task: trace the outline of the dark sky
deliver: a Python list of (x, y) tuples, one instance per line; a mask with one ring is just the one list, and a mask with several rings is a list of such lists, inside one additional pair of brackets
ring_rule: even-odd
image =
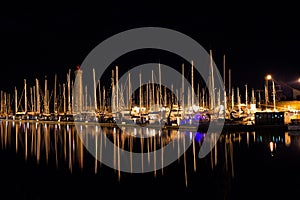
[(275, 79), (289, 83), (300, 77), (299, 63), (300, 43), (299, 21), (300, 17), (297, 13), (288, 11), (284, 14), (276, 10), (268, 10), (238, 9), (232, 8), (228, 10), (214, 7), (188, 3), (181, 1), (171, 4), (145, 3), (137, 1), (133, 3), (115, 3), (99, 5), (72, 3), (61, 5), (45, 5), (38, 9), (31, 5), (16, 7), (3, 7), (0, 13), (0, 34), (2, 70), (0, 84), (1, 90), (11, 90), (14, 86), (22, 87), (24, 77), (31, 83), (36, 78), (43, 79), (47, 75), (48, 79), (53, 80), (54, 74), (58, 74), (60, 80), (64, 80), (69, 69), (75, 69), (76, 65), (80, 64), (92, 49), (105, 39), (122, 31), (143, 26), (158, 26), (177, 30), (193, 38), (207, 50), (212, 49), (215, 62), (222, 73), (222, 63), (223, 55), (226, 54), (226, 66), (232, 70), (232, 85), (241, 87), (246, 84), (257, 89), (263, 88), (264, 76), (270, 73)]

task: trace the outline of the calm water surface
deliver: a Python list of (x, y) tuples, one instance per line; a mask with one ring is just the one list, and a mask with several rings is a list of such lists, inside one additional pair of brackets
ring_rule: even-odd
[[(218, 199), (273, 198), (282, 195), (287, 198), (300, 194), (300, 133), (284, 132), (269, 130), (249, 132), (223, 133), (218, 140), (217, 144), (205, 158), (198, 158), (198, 153), (204, 138), (208, 137), (206, 133), (185, 131), (149, 129), (143, 131), (138, 127), (127, 127), (122, 129), (83, 124), (77, 129), (75, 125), (14, 121), (8, 121), (2, 120), (0, 124), (0, 166), (1, 189), (0, 198), (21, 199), (68, 199), (72, 198), (97, 199), (105, 198), (107, 194), (111, 197), (117, 196), (122, 193), (131, 198), (142, 198), (146, 195), (172, 195), (192, 193), (203, 199)], [(101, 154), (106, 147), (104, 135), (117, 146), (130, 152), (142, 152), (147, 154), (175, 141), (178, 146), (174, 147), (175, 153), (186, 145), (187, 141), (192, 142), (187, 151), (171, 164), (163, 168), (159, 167), (152, 172), (142, 173), (129, 173), (116, 170), (120, 164), (122, 153), (117, 149), (112, 152), (113, 158), (113, 168), (107, 166), (97, 160), (93, 155), (101, 156)], [(148, 163), (162, 163), (149, 157), (143, 158), (142, 167)], [(90, 145), (95, 147), (93, 154), (88, 151), (85, 145)], [(85, 144), (81, 141), (81, 137), (85, 138)], [(159, 158), (164, 160), (164, 154)], [(146, 138), (139, 138), (142, 134)]]

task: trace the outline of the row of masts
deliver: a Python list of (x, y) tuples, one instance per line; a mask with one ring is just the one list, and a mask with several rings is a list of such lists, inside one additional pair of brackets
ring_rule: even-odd
[[(242, 103), (239, 87), (236, 87), (236, 98), (235, 91), (231, 84), (231, 68), (228, 72), (228, 89), (226, 86), (226, 77), (225, 54), (223, 60), (223, 82), (224, 88), (215, 88), (215, 74), (212, 59), (212, 51), (210, 51), (210, 74), (208, 82), (208, 87), (202, 87), (194, 82), (194, 62), (191, 60), (191, 75), (190, 79), (191, 87), (185, 86), (185, 73), (184, 64), (182, 64), (182, 73), (181, 88), (174, 89), (172, 84), (167, 92), (167, 86), (162, 85), (161, 65), (158, 63), (158, 85), (154, 84), (155, 80), (155, 73), (152, 69), (151, 79), (144, 87), (142, 84), (142, 73), (139, 74), (139, 88), (138, 97), (132, 90), (130, 72), (127, 78), (127, 85), (119, 85), (119, 71), (118, 66), (112, 71), (111, 82), (111, 91), (109, 95), (104, 85), (101, 89), (100, 80), (96, 81), (95, 70), (93, 68), (93, 88), (92, 96), (89, 95), (87, 86), (83, 87), (82, 76), (82, 71), (79, 66), (75, 71), (75, 77), (76, 81), (71, 81), (71, 69), (67, 74), (67, 82), (62, 84), (57, 84), (57, 76), (55, 73), (53, 91), (50, 93), (48, 86), (48, 81), (46, 76), (44, 83), (44, 90), (42, 90), (38, 79), (35, 79), (35, 85), (29, 88), (29, 99), (26, 79), (24, 79), (24, 88), (20, 96), (16, 87), (12, 99), (10, 94), (1, 90), (1, 108), (0, 113), (6, 115), (30, 114), (35, 115), (66, 114), (76, 114), (87, 111), (99, 113), (110, 112), (118, 112), (125, 109), (129, 109), (134, 105), (141, 107), (146, 107), (146, 110), (156, 110), (160, 107), (169, 107), (173, 104), (180, 105), (183, 111), (188, 111), (192, 106), (197, 106), (203, 109), (212, 110), (223, 105), (225, 111), (233, 111), (237, 106), (239, 111)], [(251, 104), (256, 104), (256, 98), (254, 89), (252, 87), (252, 93), (250, 101), (248, 99), (248, 87), (246, 83), (245, 88), (245, 104), (247, 108)], [(11, 103), (14, 98), (14, 111)], [(259, 106), (261, 100), (259, 91)], [(50, 105), (53, 105), (53, 109), (50, 109)], [(195, 84), (197, 87), (196, 93), (195, 90)], [(224, 94), (220, 93), (224, 90)]]

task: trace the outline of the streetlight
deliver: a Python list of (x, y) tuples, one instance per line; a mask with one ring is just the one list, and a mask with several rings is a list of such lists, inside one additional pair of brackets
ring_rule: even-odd
[(298, 80), (299, 84), (300, 82), (300, 77)]
[(267, 106), (269, 102), (269, 98), (268, 85), (268, 81), (272, 79), (272, 77), (270, 74), (266, 76), (265, 79), (266, 80), (265, 87), (265, 100), (266, 106)]

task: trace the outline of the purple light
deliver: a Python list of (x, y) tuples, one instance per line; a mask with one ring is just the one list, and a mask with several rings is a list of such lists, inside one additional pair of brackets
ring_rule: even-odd
[(204, 139), (205, 135), (205, 134), (200, 132), (196, 132), (195, 135), (195, 140), (199, 143)]

